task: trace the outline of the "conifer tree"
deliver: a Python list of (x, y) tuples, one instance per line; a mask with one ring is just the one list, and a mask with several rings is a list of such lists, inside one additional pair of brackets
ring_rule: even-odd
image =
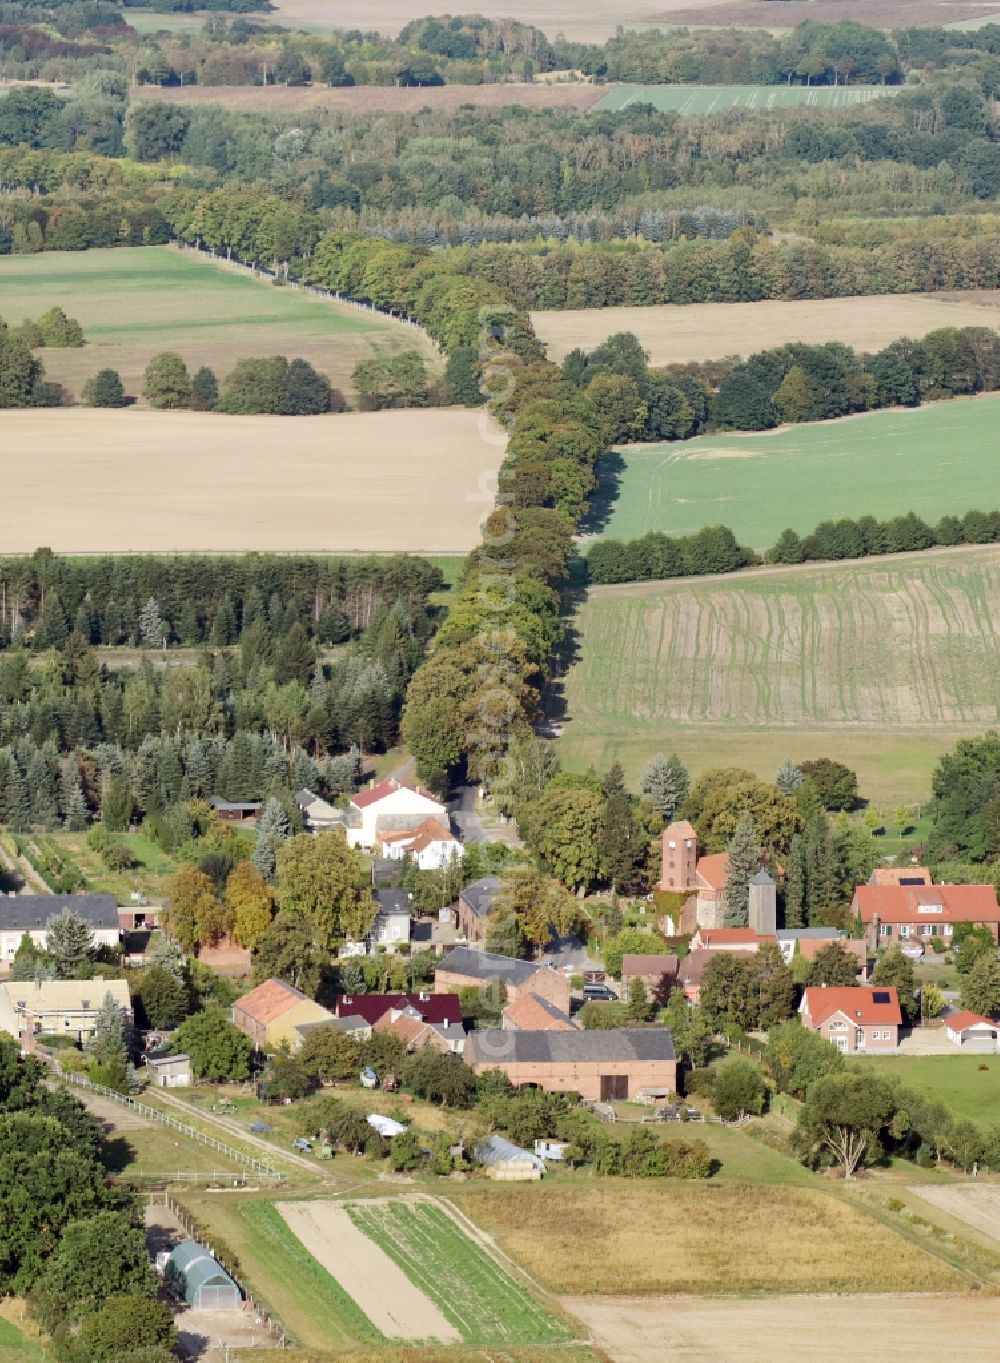
[(49, 918), (46, 924), (46, 945), (58, 979), (74, 979), (83, 965), (90, 957), (94, 948), (94, 940), (90, 929), (82, 917), (66, 905), (59, 914)]
[(786, 929), (796, 929), (806, 926), (808, 905), (807, 892), (807, 873), (804, 840), (801, 835), (796, 835), (792, 840), (785, 866), (786, 875), (784, 893), (784, 925)]
[(749, 881), (759, 871), (761, 862), (761, 849), (753, 823), (745, 816), (741, 816), (726, 850), (729, 860), (726, 886), (723, 895), (724, 923), (726, 927), (746, 927), (749, 920)]
[(671, 821), (690, 790), (690, 779), (688, 771), (675, 752), (668, 759), (657, 753), (640, 776), (639, 789), (667, 822)]
[(789, 759), (785, 759), (775, 774), (775, 784), (783, 795), (792, 796), (805, 780), (804, 772)]

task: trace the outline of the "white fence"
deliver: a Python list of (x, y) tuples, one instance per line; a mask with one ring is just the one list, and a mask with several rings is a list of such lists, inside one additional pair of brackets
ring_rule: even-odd
[(171, 1115), (144, 1103), (137, 1099), (91, 1081), (86, 1076), (73, 1072), (65, 1072), (53, 1058), (53, 1067), (62, 1079), (108, 1099), (148, 1120), (166, 1127), (196, 1142), (221, 1154), (233, 1162), (253, 1171), (261, 1177), (275, 1183), (283, 1182), (283, 1175), (268, 1163), (231, 1146), (179, 1120)]

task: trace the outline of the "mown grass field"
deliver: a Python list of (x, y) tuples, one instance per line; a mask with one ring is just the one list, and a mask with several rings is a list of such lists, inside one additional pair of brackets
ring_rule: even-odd
[(865, 1057), (856, 1062), (865, 1069), (887, 1078), (896, 1078), (907, 1087), (943, 1102), (957, 1119), (969, 1121), (986, 1128), (1000, 1121), (1000, 1058), (993, 1056), (960, 1055), (957, 1051), (954, 1055)]
[(5, 1305), (5, 1315), (0, 1317), (0, 1363), (47, 1363), (51, 1355), (36, 1338), (27, 1332), (32, 1328), (28, 1325), (23, 1329), (8, 1318), (15, 1310), (24, 1310), (24, 1302), (7, 1301)]
[(0, 317), (12, 325), (57, 305), (82, 324), (87, 344), (81, 349), (40, 351), (48, 375), (78, 397), (87, 378), (106, 366), (119, 370), (128, 395), (139, 398), (145, 367), (154, 354), (166, 350), (178, 351), (192, 372), (204, 364), (214, 369), (220, 381), (240, 357), (277, 355), (305, 358), (347, 393), (355, 364), (375, 354), (417, 347), (434, 363), (437, 354), (417, 330), (360, 310), (315, 299), (295, 289), (274, 287), (271, 283), (191, 253), (163, 246), (2, 257), (0, 261)]
[(595, 107), (597, 111), (617, 111), (636, 104), (652, 104), (657, 110), (690, 114), (705, 115), (733, 108), (760, 110), (796, 107), (827, 108), (853, 107), (898, 93), (898, 88), (865, 86), (830, 87), (780, 86), (703, 86), (681, 85), (641, 86), (626, 85), (613, 88)]
[(476, 1188), (454, 1195), (454, 1200), (549, 1290), (582, 1296), (641, 1295), (660, 1293), (724, 1296), (757, 1293), (943, 1291), (960, 1286), (961, 1279), (946, 1266), (844, 1201), (815, 1190), (754, 1184), (706, 1185), (667, 1181), (637, 1184), (602, 1179), (596, 1184)]
[(439, 1207), (417, 1202), (382, 1202), (352, 1204), (347, 1208), (354, 1224), (402, 1268), (407, 1277), (431, 1299), (468, 1344), (489, 1347), (560, 1342), (571, 1337), (567, 1327), (534, 1298), (524, 1284), (515, 1281), (494, 1258), (467, 1236), (450, 1216)]
[(840, 565), (756, 571), (731, 577), (591, 589), (574, 620), (579, 652), (563, 683), (567, 710), (560, 747), (566, 766), (577, 769), (619, 758), (633, 779), (652, 753), (676, 749), (695, 772), (721, 762), (748, 766), (769, 780), (784, 757), (834, 756), (859, 770), (861, 793), (882, 803), (926, 800), (931, 769), (939, 754), (963, 734), (980, 732), (1000, 720), (1000, 643), (993, 624), (1000, 609), (1000, 550), (985, 546)]
[(598, 506), (609, 511), (599, 537), (627, 540), (653, 530), (684, 535), (708, 525), (727, 524), (741, 542), (761, 551), (771, 546), (785, 527), (807, 534), (822, 520), (870, 514), (882, 519), (912, 511), (934, 523), (944, 514), (1000, 508), (1000, 464), (996, 457), (1000, 395), (932, 404), (917, 409), (875, 412), (831, 422), (804, 424), (761, 435), (720, 434), (672, 444), (626, 447), (606, 461)]

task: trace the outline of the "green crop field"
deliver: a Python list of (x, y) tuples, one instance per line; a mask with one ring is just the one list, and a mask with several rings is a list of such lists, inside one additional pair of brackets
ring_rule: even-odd
[(992, 395), (904, 410), (892, 409), (828, 422), (804, 424), (758, 435), (720, 434), (672, 444), (624, 447), (605, 462), (600, 493), (595, 505), (603, 516), (600, 537), (627, 540), (655, 530), (673, 534), (688, 534), (708, 525), (728, 524), (740, 542), (762, 551), (774, 543), (783, 528), (809, 533), (821, 520), (867, 514), (885, 518), (913, 510), (933, 523), (944, 514), (1000, 508), (1000, 461), (996, 460), (1000, 396)]
[(466, 1342), (484, 1348), (557, 1342), (571, 1338), (566, 1326), (541, 1305), (524, 1286), (504, 1270), (491, 1255), (465, 1235), (453, 1219), (438, 1206), (398, 1201), (351, 1205), (348, 1210), (353, 1222), (403, 1269), (409, 1279), (433, 1301)]
[(747, 766), (769, 779), (783, 758), (835, 757), (858, 769), (862, 793), (880, 802), (926, 800), (931, 769), (939, 754), (959, 737), (1000, 723), (1000, 641), (994, 624), (1000, 611), (1000, 550), (984, 546), (840, 565), (758, 570), (730, 577), (591, 589), (577, 614), (578, 656), (563, 683), (567, 712), (560, 746), (565, 765), (578, 770), (620, 759), (633, 778), (655, 752), (676, 749), (695, 771), (721, 763)]
[(886, 1078), (897, 1078), (908, 1088), (944, 1103), (956, 1118), (989, 1127), (1000, 1121), (1000, 1068), (989, 1056), (962, 1055), (957, 1053), (953, 1055), (864, 1057), (852, 1061)]
[(659, 111), (704, 115), (732, 108), (744, 108), (758, 110), (794, 107), (844, 108), (863, 104), (898, 93), (895, 87), (854, 86), (840, 87), (772, 86), (717, 86), (671, 85), (646, 86), (625, 85), (614, 88), (593, 108), (597, 111), (617, 111), (636, 104), (651, 104)]
[(377, 353), (417, 347), (435, 364), (436, 352), (417, 330), (361, 310), (312, 297), (296, 289), (282, 288), (205, 257), (164, 246), (0, 257), (0, 317), (12, 325), (57, 305), (82, 324), (87, 344), (81, 349), (39, 351), (48, 375), (78, 396), (86, 379), (105, 366), (119, 370), (128, 395), (139, 396), (148, 359), (164, 349), (178, 352), (192, 371), (205, 364), (216, 370), (220, 380), (240, 357), (278, 355), (307, 358), (339, 388), (348, 391), (356, 363)]

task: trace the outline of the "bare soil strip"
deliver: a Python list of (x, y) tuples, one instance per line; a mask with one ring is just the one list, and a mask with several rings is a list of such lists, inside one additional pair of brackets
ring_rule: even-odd
[(714, 1300), (687, 1298), (563, 1298), (563, 1307), (590, 1328), (594, 1342), (616, 1363), (756, 1363), (843, 1363), (847, 1360), (877, 1358), (879, 1363), (913, 1363), (913, 1359), (960, 1360), (964, 1363), (993, 1363), (997, 1354), (996, 1335), (1000, 1327), (1000, 1299), (950, 1296), (813, 1296), (789, 1298)]
[(355, 1227), (344, 1206), (327, 1201), (276, 1203), (276, 1208), (304, 1246), (350, 1295), (369, 1320), (387, 1337), (412, 1340), (435, 1339), (445, 1342), (457, 1342), (461, 1337), (430, 1299), (414, 1286), (399, 1267), (376, 1245)]
[(927, 1184), (914, 1187), (909, 1190), (926, 1202), (989, 1236), (1000, 1242), (1000, 1184), (979, 1184), (972, 1186), (935, 1186)]
[(29, 553), (41, 545), (62, 553), (196, 552), (463, 553), (477, 545), (481, 521), (492, 510), (506, 437), (478, 412), (460, 409), (408, 411), (288, 418), (265, 416), (229, 417), (208, 413), (76, 409), (0, 412), (0, 475), (4, 504), (4, 553)]

